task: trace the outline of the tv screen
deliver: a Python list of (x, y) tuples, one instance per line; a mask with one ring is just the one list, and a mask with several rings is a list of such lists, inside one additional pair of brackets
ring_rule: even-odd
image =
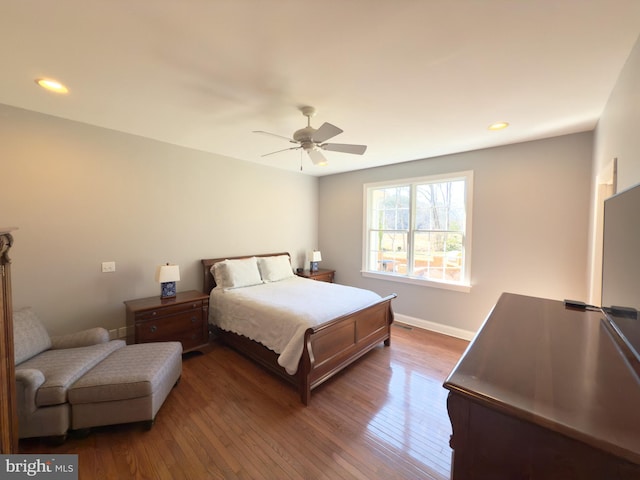
[(640, 306), (640, 184), (607, 199), (604, 205), (603, 268), (602, 283), (602, 310), (606, 318), (606, 324), (628, 357), (636, 373), (640, 378), (640, 320), (639, 316)]
[(606, 199), (604, 205), (604, 223), (602, 281), (602, 306), (607, 308), (618, 307), (626, 307), (640, 311), (640, 184)]

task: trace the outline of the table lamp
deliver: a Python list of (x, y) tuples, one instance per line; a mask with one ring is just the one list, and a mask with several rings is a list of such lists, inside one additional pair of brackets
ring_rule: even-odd
[(165, 265), (158, 266), (156, 272), (156, 281), (161, 284), (161, 298), (171, 298), (176, 296), (176, 281), (180, 280), (179, 265), (171, 265), (168, 263)]
[(310, 257), (311, 257), (310, 266), (310, 271), (314, 272), (318, 271), (318, 262), (322, 261), (321, 252), (317, 250), (313, 250), (315, 251), (312, 251)]

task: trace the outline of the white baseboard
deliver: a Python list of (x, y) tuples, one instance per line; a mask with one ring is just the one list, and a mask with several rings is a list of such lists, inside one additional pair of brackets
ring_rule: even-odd
[(431, 331), (466, 340), (472, 340), (476, 332), (466, 330), (450, 326), (400, 314), (394, 312), (394, 318), (397, 322)]

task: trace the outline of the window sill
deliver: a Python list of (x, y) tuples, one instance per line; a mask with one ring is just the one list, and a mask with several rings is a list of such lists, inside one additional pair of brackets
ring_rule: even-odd
[(436, 288), (461, 292), (468, 293), (471, 291), (471, 284), (464, 284), (440, 282), (415, 278), (387, 273), (383, 273), (366, 271), (360, 271), (363, 277), (409, 284), (418, 285), (426, 287)]

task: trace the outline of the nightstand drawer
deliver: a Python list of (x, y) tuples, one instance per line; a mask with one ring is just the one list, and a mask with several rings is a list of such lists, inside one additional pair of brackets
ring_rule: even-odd
[(309, 270), (301, 271), (297, 271), (296, 275), (318, 281), (328, 282), (329, 283), (333, 283), (334, 280), (335, 270), (325, 269), (320, 269), (316, 271), (307, 271)]
[(333, 282), (334, 274), (334, 272), (330, 271), (332, 272), (323, 273), (314, 275), (311, 277), (313, 280), (326, 282), (331, 283)]
[(174, 315), (164, 316), (159, 318), (135, 323), (135, 330), (136, 340), (140, 343), (162, 341), (181, 340), (184, 338), (193, 340), (202, 343), (204, 318), (203, 320), (202, 310), (199, 309)]
[(136, 312), (136, 321), (144, 321), (185, 312), (187, 310), (202, 310), (202, 301), (194, 301), (194, 302), (164, 307), (156, 309)]

